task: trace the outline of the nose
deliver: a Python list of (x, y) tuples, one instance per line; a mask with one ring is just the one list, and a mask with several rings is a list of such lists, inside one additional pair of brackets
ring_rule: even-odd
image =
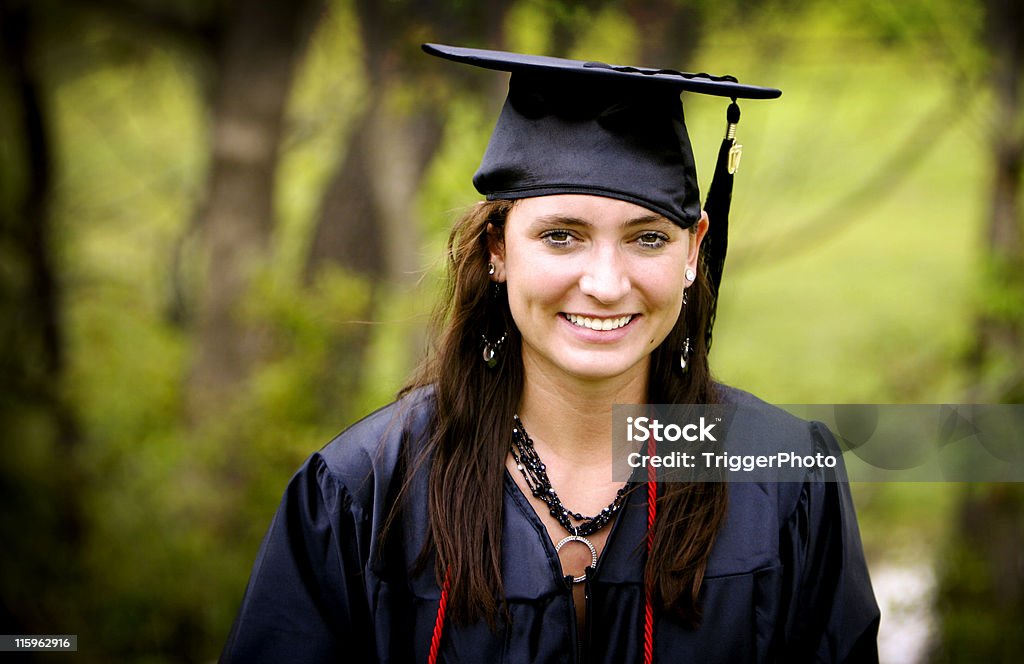
[(623, 259), (616, 247), (607, 247), (594, 252), (588, 259), (587, 265), (580, 277), (579, 283), (580, 291), (602, 303), (614, 303), (625, 297), (631, 291), (631, 283)]

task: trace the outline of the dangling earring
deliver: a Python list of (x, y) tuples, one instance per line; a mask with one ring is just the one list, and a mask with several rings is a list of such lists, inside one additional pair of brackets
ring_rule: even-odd
[[(507, 330), (503, 330), (500, 338), (493, 342), (489, 340), (486, 333), (481, 334), (481, 338), (483, 347), (482, 354), (482, 359), (488, 368), (492, 370), (496, 368), (500, 358), (499, 353), (507, 338)], [(488, 315), (489, 320), (492, 318), (493, 310), (497, 308), (497, 301), (499, 297), (501, 288), (500, 283), (494, 281), (491, 296), (491, 311)], [(488, 262), (488, 275), (493, 276), (497, 270), (492, 262)]]
[[(690, 337), (687, 335), (682, 345), (680, 355), (680, 368), (682, 373), (686, 374), (688, 370), (688, 357), (690, 353)], [(685, 309), (687, 302), (687, 291), (684, 289), (682, 304), (683, 304), (682, 315), (685, 323)]]
[(503, 333), (501, 337), (496, 342), (491, 342), (486, 335), (481, 335), (483, 346), (482, 358), (488, 369), (493, 369), (497, 366), (499, 359), (499, 352), (507, 337), (507, 333)]

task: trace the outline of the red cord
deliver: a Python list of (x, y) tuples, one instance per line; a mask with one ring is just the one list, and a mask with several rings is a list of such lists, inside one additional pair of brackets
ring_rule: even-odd
[[(648, 465), (647, 501), (647, 551), (649, 560), (653, 545), (654, 537), (654, 526), (657, 510), (656, 505), (657, 483), (656, 468), (652, 465)], [(653, 664), (653, 608), (650, 594), (648, 591), (645, 595), (644, 645), (644, 664)], [(648, 454), (652, 459), (656, 454), (656, 445), (652, 436), (648, 442)]]
[(443, 631), (449, 588), (449, 575), (446, 571), (445, 579), (442, 587), (438, 609), (435, 621), (428, 658), (428, 664), (436, 664), (438, 660), (438, 653)]

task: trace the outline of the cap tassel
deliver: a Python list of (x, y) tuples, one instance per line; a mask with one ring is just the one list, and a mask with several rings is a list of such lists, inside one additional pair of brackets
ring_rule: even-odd
[(709, 229), (704, 240), (704, 258), (707, 275), (712, 295), (709, 321), (706, 333), (706, 346), (710, 350), (712, 339), (712, 331), (716, 313), (718, 296), (728, 244), (728, 222), (734, 175), (739, 165), (742, 148), (735, 140), (736, 128), (740, 118), (740, 109), (734, 98), (727, 110), (727, 131), (720, 148), (713, 178), (704, 206), (710, 221)]

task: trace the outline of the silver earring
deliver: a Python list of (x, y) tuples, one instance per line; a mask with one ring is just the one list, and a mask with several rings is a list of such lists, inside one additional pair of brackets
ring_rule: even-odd
[(693, 269), (687, 268), (685, 272), (685, 277), (688, 282), (694, 281), (696, 274)]
[(507, 337), (507, 333), (503, 333), (501, 337), (496, 342), (491, 342), (486, 335), (481, 335), (483, 346), (482, 358), (488, 369), (493, 369), (497, 366), (499, 359), (499, 352)]
[(488, 273), (489, 277), (494, 275), (496, 270), (495, 266), (493, 262), (489, 262), (488, 265)]
[[(690, 344), (690, 337), (687, 335), (682, 345), (680, 355), (680, 368), (682, 373), (686, 374), (688, 370), (688, 357), (691, 351)], [(684, 290), (682, 303), (683, 307), (682, 313), (685, 325), (685, 309), (687, 302), (687, 292)]]
[[(482, 347), (482, 360), (491, 371), (496, 368), (500, 359), (500, 351), (508, 336), (507, 328), (502, 331), (500, 338), (495, 341), (489, 339), (486, 332), (491, 327), (489, 323), (481, 335)], [(488, 320), (494, 320), (495, 311), (502, 305), (498, 302), (501, 291), (501, 284), (497, 282), (492, 282), (489, 310), (487, 316)], [(495, 272), (494, 263), (488, 263), (488, 274), (492, 276)]]

